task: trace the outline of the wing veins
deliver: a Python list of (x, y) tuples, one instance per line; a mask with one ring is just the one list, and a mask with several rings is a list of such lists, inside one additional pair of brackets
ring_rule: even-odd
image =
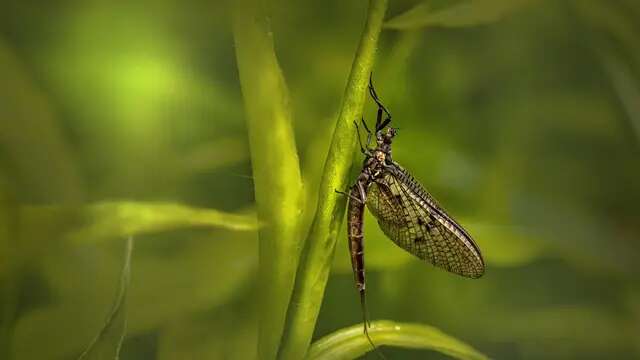
[[(484, 262), (478, 249), (472, 238), (454, 221), (441, 208), (432, 206), (430, 202), (437, 203), (418, 182), (405, 172), (399, 166), (391, 171), (387, 171), (375, 182), (377, 189), (377, 195), (374, 203), (368, 204), (374, 208), (373, 212), (383, 230), (394, 242), (405, 250), (422, 259), (427, 260), (432, 264), (463, 276), (478, 277), (484, 272)], [(385, 207), (381, 206), (381, 201), (385, 201)], [(424, 196), (428, 196), (429, 201), (425, 200)], [(398, 195), (394, 194), (394, 187)], [(400, 172), (401, 176), (395, 172)]]
[[(484, 262), (480, 249), (468, 232), (451, 217), (428, 192), (425, 188), (410, 175), (404, 168), (394, 161), (392, 166), (394, 170), (401, 174), (407, 181), (398, 181), (405, 184), (412, 189), (410, 190), (423, 201), (430, 211), (439, 215), (454, 227), (468, 240), (483, 264)], [(392, 174), (396, 179), (400, 178), (392, 172)], [(407, 196), (411, 197), (408, 193)]]

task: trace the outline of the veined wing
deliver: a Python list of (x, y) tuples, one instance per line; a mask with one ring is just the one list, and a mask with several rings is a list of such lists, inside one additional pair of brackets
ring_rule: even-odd
[(375, 182), (371, 184), (367, 196), (367, 206), (377, 219), (380, 226), (385, 234), (399, 246), (414, 255), (448, 271), (467, 277), (478, 278), (484, 273), (484, 263), (479, 249), (469, 234), (446, 213), (426, 190), (405, 170), (395, 162)]

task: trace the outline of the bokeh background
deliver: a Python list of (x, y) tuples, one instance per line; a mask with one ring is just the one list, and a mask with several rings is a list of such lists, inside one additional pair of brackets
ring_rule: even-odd
[[(244, 359), (255, 357), (256, 329), (257, 235), (250, 225), (233, 229), (206, 219), (230, 213), (238, 223), (252, 217), (254, 206), (252, 177), (243, 103), (236, 64), (228, 1), (1, 1), (0, 7), (0, 264), (1, 306), (0, 359), (75, 359), (100, 329), (117, 292), (125, 234), (136, 231), (128, 305), (128, 331), (121, 354), (123, 359)], [(478, 280), (459, 279), (409, 256), (382, 235), (370, 215), (366, 219), (369, 306), (372, 318), (432, 324), (495, 359), (631, 359), (640, 357), (640, 209), (640, 3), (633, 0), (535, 0), (496, 21), (474, 26), (429, 26), (409, 31), (383, 30), (374, 75), (376, 87), (400, 130), (394, 146), (394, 158), (413, 173), (475, 237), (487, 261), (486, 275)], [(366, 11), (366, 1), (304, 1), (276, 0), (269, 3), (275, 49), (291, 94), (296, 141), (304, 178), (312, 193), (317, 185)], [(360, 321), (360, 310), (348, 260), (346, 238), (340, 240), (316, 330), (316, 338)], [(389, 358), (445, 358), (436, 352), (384, 349)], [(411, 9), (418, 1), (391, 0), (387, 19)], [(460, 1), (436, 0), (427, 2), (435, 8), (450, 6)], [(364, 117), (373, 121), (375, 106), (368, 101)]]

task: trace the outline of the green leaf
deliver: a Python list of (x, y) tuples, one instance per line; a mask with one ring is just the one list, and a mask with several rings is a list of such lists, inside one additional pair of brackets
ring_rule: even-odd
[(508, 225), (498, 225), (479, 222), (472, 219), (468, 219), (460, 218), (461, 222), (465, 227), (474, 237), (483, 251), (483, 255), (486, 261), (491, 265), (509, 267), (522, 266), (528, 264), (541, 257), (548, 254), (549, 250), (547, 245), (540, 235), (536, 235), (533, 229), (529, 227)]
[(292, 115), (289, 92), (275, 53), (272, 34), (263, 1), (259, 0), (243, 0), (237, 2), (233, 20), (233, 30), (238, 70), (245, 107), (258, 217), (266, 226), (259, 230), (259, 272), (261, 288), (258, 354), (260, 359), (271, 359), (276, 356), (292, 291), (301, 248), (301, 222), (305, 199), (292, 122)]
[(257, 315), (249, 310), (231, 306), (223, 306), (214, 311), (208, 310), (175, 320), (161, 328), (158, 340), (157, 360), (208, 359), (257, 359)]
[(613, 88), (617, 96), (622, 107), (625, 111), (631, 127), (634, 131), (637, 140), (640, 140), (640, 103), (636, 100), (640, 98), (640, 87), (631, 74), (631, 69), (613, 55), (603, 55), (603, 67), (609, 76)]
[(131, 257), (133, 249), (133, 240), (131, 236), (126, 240), (124, 262), (121, 273), (118, 292), (112, 310), (103, 327), (86, 350), (79, 356), (79, 360), (85, 360), (118, 359), (123, 340), (125, 336), (127, 324), (126, 301), (130, 281), (131, 265)]
[(19, 222), (18, 217), (18, 205), (16, 201), (15, 196), (2, 173), (0, 173), (0, 298), (2, 299), (0, 307), (0, 358), (10, 358), (10, 348), (13, 331), (13, 327), (20, 307), (20, 300), (22, 291), (20, 289), (20, 279), (23, 275), (21, 269), (22, 261), (20, 243), (14, 240), (18, 237), (19, 232), (16, 224)]
[(466, 0), (452, 6), (441, 9), (433, 9), (429, 2), (423, 2), (410, 10), (391, 19), (385, 23), (385, 28), (404, 30), (414, 29), (431, 26), (450, 27), (463, 27), (487, 24), (495, 22), (528, 5), (535, 0)]
[[(369, 331), (372, 341), (378, 346), (385, 345), (416, 349), (434, 350), (458, 359), (473, 360), (487, 359), (487, 357), (470, 346), (444, 333), (438, 329), (427, 325), (395, 322), (391, 321), (381, 320), (372, 322)], [(358, 324), (335, 332), (324, 337), (313, 343), (308, 354), (308, 359), (352, 359), (362, 356), (373, 349), (364, 334), (362, 325)]]
[(249, 161), (249, 155), (245, 137), (226, 137), (215, 139), (209, 142), (195, 146), (187, 152), (179, 154), (176, 158), (170, 160), (175, 162), (175, 168), (180, 169), (189, 174), (194, 172), (203, 171), (210, 171), (214, 169)]
[[(135, 275), (132, 279), (128, 299), (128, 334), (135, 335), (152, 331), (176, 319), (217, 307), (227, 303), (241, 292), (255, 278), (257, 263), (257, 238), (255, 232), (244, 232), (218, 230), (194, 237), (192, 232), (180, 232), (167, 244), (171, 246), (171, 252), (158, 251), (156, 239), (137, 239), (135, 258)], [(102, 320), (97, 314), (109, 307), (112, 295), (110, 289), (115, 288), (118, 282), (116, 269), (119, 265), (119, 251), (108, 251), (119, 244), (108, 242), (99, 246), (92, 245), (78, 246), (68, 245), (60, 249), (56, 248), (46, 254), (39, 263), (43, 279), (56, 301), (26, 311), (16, 322), (12, 344), (12, 359), (68, 358), (82, 351), (102, 326)], [(38, 339), (38, 346), (33, 346), (33, 339)]]
[(154, 232), (159, 232), (186, 227), (211, 227), (224, 228), (239, 231), (248, 231), (257, 229), (257, 223), (253, 214), (232, 214), (213, 209), (207, 209), (195, 208), (176, 203), (116, 201), (96, 203), (85, 208), (82, 215), (88, 224), (70, 232), (67, 236), (69, 240), (77, 242), (92, 242), (103, 239), (120, 237), (130, 234), (135, 235)]
[(352, 66), (333, 136), (330, 150), (326, 160), (320, 186), (316, 213), (308, 236), (306, 240), (302, 259), (297, 273), (295, 286), (287, 314), (285, 330), (278, 355), (282, 359), (299, 359), (304, 357), (309, 346), (331, 268), (337, 237), (340, 231), (344, 213), (346, 200), (334, 191), (347, 189), (349, 172), (352, 163), (356, 140), (353, 121), (361, 118), (370, 74), (372, 70), (378, 40), (387, 6), (387, 0), (370, 0), (366, 22)]
[(72, 202), (81, 200), (84, 196), (84, 187), (78, 170), (73, 160), (73, 149), (66, 143), (63, 130), (59, 125), (54, 110), (45, 93), (37, 85), (30, 75), (29, 67), (25, 66), (9, 45), (0, 38), (0, 78), (2, 82), (0, 89), (0, 145), (3, 150), (3, 162), (12, 164), (12, 177), (20, 179), (20, 186), (16, 189), (18, 194), (24, 191), (30, 199), (49, 202), (56, 201)]

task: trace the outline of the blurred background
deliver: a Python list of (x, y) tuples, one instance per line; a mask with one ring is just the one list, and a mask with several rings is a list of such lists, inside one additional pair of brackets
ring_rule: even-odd
[[(257, 234), (251, 221), (254, 207), (253, 185), (242, 95), (239, 84), (230, 19), (230, 3), (217, 1), (29, 1), (1, 1), (0, 20), (0, 359), (76, 359), (100, 329), (116, 296), (126, 234), (136, 232), (128, 301), (128, 332), (120, 355), (124, 359), (243, 359), (255, 357), (256, 317)], [(476, 239), (488, 264), (485, 276), (478, 280), (464, 279), (439, 270), (403, 252), (383, 236), (370, 214), (365, 219), (369, 305), (372, 318), (424, 323), (438, 327), (495, 359), (640, 359), (640, 288), (638, 267), (640, 244), (640, 4), (635, 0), (532, 0), (506, 16), (474, 26), (435, 24), (411, 30), (384, 29), (373, 75), (376, 88), (400, 129), (394, 145), (394, 159), (407, 168)], [(268, 3), (276, 52), (291, 94), (296, 140), (304, 179), (312, 194), (316, 189), (366, 12), (366, 1), (274, 1)], [(334, 266), (315, 332), (315, 339), (361, 320), (348, 257), (345, 232), (337, 247)], [(384, 349), (390, 359), (446, 358), (436, 352)], [(414, 0), (390, 0), (388, 20), (421, 3)], [(450, 7), (461, 1), (435, 0), (426, 2), (434, 9)], [(376, 107), (368, 100), (364, 117), (373, 122)]]

